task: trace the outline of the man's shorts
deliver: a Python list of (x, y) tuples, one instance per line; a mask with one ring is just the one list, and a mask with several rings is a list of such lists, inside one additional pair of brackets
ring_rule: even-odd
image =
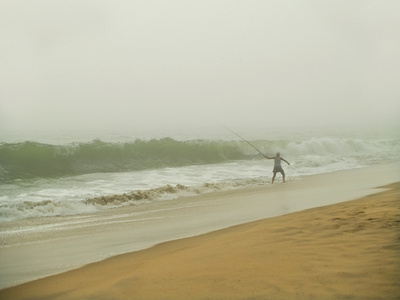
[(284, 175), (285, 174), (284, 171), (281, 166), (274, 166), (273, 173), (277, 174), (275, 173), (279, 172)]

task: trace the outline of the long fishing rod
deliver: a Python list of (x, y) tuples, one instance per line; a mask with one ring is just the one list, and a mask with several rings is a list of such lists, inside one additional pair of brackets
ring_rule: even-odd
[(223, 127), (228, 130), (237, 136), (244, 141), (253, 148), (260, 154), (264, 157), (267, 158), (268, 158), (267, 156), (262, 153), (262, 152), (249, 142), (238, 134), (233, 131), (230, 129), (226, 127)]

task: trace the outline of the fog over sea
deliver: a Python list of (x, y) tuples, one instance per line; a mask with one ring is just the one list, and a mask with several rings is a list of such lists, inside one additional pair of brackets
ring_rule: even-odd
[[(271, 184), (273, 161), (264, 158), (245, 142), (222, 127), (200, 132), (127, 132), (69, 132), (1, 133), (0, 140), (0, 223), (21, 219), (53, 216), (76, 215), (153, 201), (167, 201), (175, 198), (249, 186)], [(299, 180), (304, 176), (355, 168), (390, 162), (398, 162), (400, 158), (400, 138), (396, 133), (359, 130), (348, 131), (323, 129), (319, 130), (270, 129), (266, 128), (247, 130), (232, 128), (266, 155), (273, 156), (278, 151), (291, 165), (282, 164), (288, 181)], [(282, 178), (278, 172), (276, 184), (281, 184)]]
[[(153, 201), (166, 201), (176, 197), (271, 183), (273, 161), (263, 158), (251, 146), (221, 126), (227, 126), (270, 156), (279, 151), (292, 165), (283, 165), (289, 181), (300, 180), (304, 176), (361, 167), (399, 160), (399, 85), (396, 79), (400, 77), (399, 1), (363, 1), (329, 2), (311, 1), (308, 6), (298, 1), (154, 1), (44, 1), (29, 5), (15, 1), (0, 1), (0, 66), (1, 87), (0, 92), (0, 223), (52, 216), (71, 216)], [(392, 133), (376, 128), (391, 127)]]

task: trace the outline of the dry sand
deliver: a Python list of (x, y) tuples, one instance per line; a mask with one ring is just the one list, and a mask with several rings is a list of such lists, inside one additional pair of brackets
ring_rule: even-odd
[(0, 291), (0, 299), (227, 299), (400, 299), (400, 183), (389, 185), (389, 190), (360, 199), (304, 211), (236, 226), (195, 237), (163, 243), (146, 250), (121, 255), (71, 271)]

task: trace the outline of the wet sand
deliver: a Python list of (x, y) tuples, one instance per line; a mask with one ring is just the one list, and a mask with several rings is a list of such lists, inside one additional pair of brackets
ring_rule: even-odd
[(247, 223), (193, 237), (162, 243), (149, 249), (116, 256), (81, 268), (0, 291), (0, 299), (276, 299), (400, 299), (400, 183), (388, 185), (385, 191), (356, 200), (306, 210), (277, 217)]
[(400, 181), (400, 163), (386, 164), (303, 177), (299, 179), (282, 184), (280, 177), (275, 185), (268, 184), (181, 198), (165, 201), (153, 201), (149, 203), (104, 210), (95, 213), (72, 216), (62, 216), (19, 220), (1, 225), (0, 230), (0, 289), (9, 287), (68, 271), (121, 254), (142, 250), (164, 242), (198, 235), (241, 224), (273, 217), (307, 209), (351, 200), (377, 192), (376, 187)]

